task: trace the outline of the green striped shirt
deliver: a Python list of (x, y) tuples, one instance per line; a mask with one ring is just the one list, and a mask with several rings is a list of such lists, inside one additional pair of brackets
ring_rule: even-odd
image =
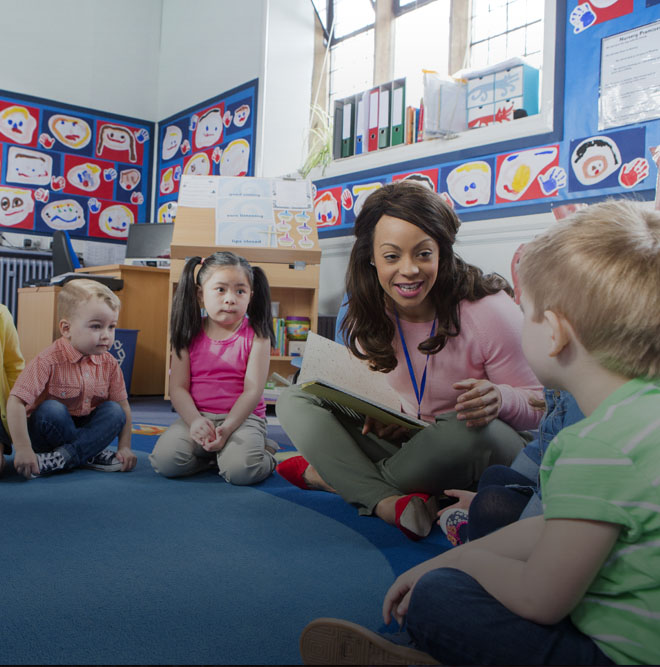
[(590, 417), (561, 431), (548, 448), (541, 465), (541, 479), (545, 518), (593, 520), (619, 524), (622, 529), (612, 551), (582, 600), (571, 614), (572, 621), (579, 630), (591, 637), (612, 660), (620, 664), (660, 664), (660, 382), (637, 379), (625, 384), (600, 404)]

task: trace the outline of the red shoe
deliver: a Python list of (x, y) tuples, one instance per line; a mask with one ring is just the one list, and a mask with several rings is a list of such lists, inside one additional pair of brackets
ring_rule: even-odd
[(294, 456), (284, 460), (276, 466), (276, 471), (285, 479), (292, 484), (304, 490), (310, 490), (310, 488), (303, 478), (303, 475), (309, 464), (301, 455), (297, 456)]
[(438, 511), (438, 503), (436, 497), (421, 493), (412, 493), (398, 499), (395, 504), (395, 524), (410, 540), (417, 541), (429, 535)]

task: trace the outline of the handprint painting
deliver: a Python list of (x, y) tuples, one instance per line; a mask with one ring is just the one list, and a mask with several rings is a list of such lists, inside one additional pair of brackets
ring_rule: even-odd
[(525, 199), (533, 199), (556, 195), (559, 189), (566, 185), (566, 173), (558, 164), (559, 149), (557, 145), (542, 147), (509, 154), (498, 157), (497, 164), (496, 189), (496, 203), (510, 202)]

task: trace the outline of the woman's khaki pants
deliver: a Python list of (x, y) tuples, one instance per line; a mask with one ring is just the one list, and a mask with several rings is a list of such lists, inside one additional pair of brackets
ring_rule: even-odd
[(332, 411), (322, 399), (305, 392), (295, 385), (283, 390), (276, 404), (276, 413), (281, 424), (297, 449), (314, 467), (323, 479), (347, 502), (358, 508), (360, 514), (372, 514), (377, 503), (384, 498), (418, 492), (439, 496), (448, 488), (469, 489), (476, 485), (484, 468), (494, 464), (509, 465), (527, 441), (526, 434), (519, 433), (498, 419), (483, 427), (469, 430), (452, 412), (438, 416), (435, 423), (413, 434), (411, 438), (402, 444), (393, 443), (372, 434), (361, 435), (362, 425)]

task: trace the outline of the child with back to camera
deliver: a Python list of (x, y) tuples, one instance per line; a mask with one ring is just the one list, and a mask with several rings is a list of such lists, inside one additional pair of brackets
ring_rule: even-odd
[[(521, 520), (427, 561), (400, 575), (384, 597), (383, 619), (406, 620), (406, 632), (413, 645), (398, 645), (358, 625), (331, 619), (316, 619), (303, 633), (300, 646), (307, 665), (316, 655), (351, 645), (356, 656), (360, 645), (368, 665), (377, 648), (382, 660), (401, 659), (413, 647), (446, 664), (660, 664), (660, 569), (658, 565), (660, 534), (660, 310), (657, 306), (660, 289), (660, 213), (635, 202), (610, 201), (585, 208), (525, 246), (520, 267), (523, 313), (523, 350), (533, 369), (543, 384), (571, 392), (587, 418), (562, 430), (548, 447), (541, 466), (543, 515)], [(311, 650), (317, 638), (325, 646)]]
[(0, 411), (1, 415), (0, 428), (0, 475), (4, 469), (5, 461), (4, 454), (10, 455), (12, 450), (6, 415), (6, 408), (9, 394), (14, 384), (24, 367), (24, 359), (20, 350), (17, 331), (11, 314), (5, 305), (0, 304)]
[[(157, 472), (167, 477), (187, 476), (205, 470), (217, 462), (219, 473), (227, 482), (239, 485), (256, 484), (270, 475), (276, 463), (273, 453), (273, 443), (266, 438), (265, 404), (263, 394), (269, 368), (270, 349), (274, 341), (269, 284), (261, 268), (251, 266), (245, 259), (230, 252), (216, 252), (207, 258), (193, 257), (186, 262), (173, 302), (171, 321), (172, 358), (170, 384), (171, 401), (180, 418), (161, 435), (149, 459)], [(207, 312), (202, 318), (200, 306)], [(197, 276), (194, 270), (201, 264)]]
[[(122, 373), (117, 360), (108, 352), (114, 341), (120, 303), (116, 295), (103, 284), (90, 279), (75, 279), (66, 284), (58, 294), (58, 314), (61, 337), (40, 353), (27, 365), (13, 386), (7, 404), (8, 423), (15, 449), (14, 466), (17, 472), (28, 479), (78, 467), (82, 467), (109, 472), (133, 470), (137, 459), (131, 448), (131, 414)], [(118, 436), (118, 447), (116, 452), (106, 447)]]

